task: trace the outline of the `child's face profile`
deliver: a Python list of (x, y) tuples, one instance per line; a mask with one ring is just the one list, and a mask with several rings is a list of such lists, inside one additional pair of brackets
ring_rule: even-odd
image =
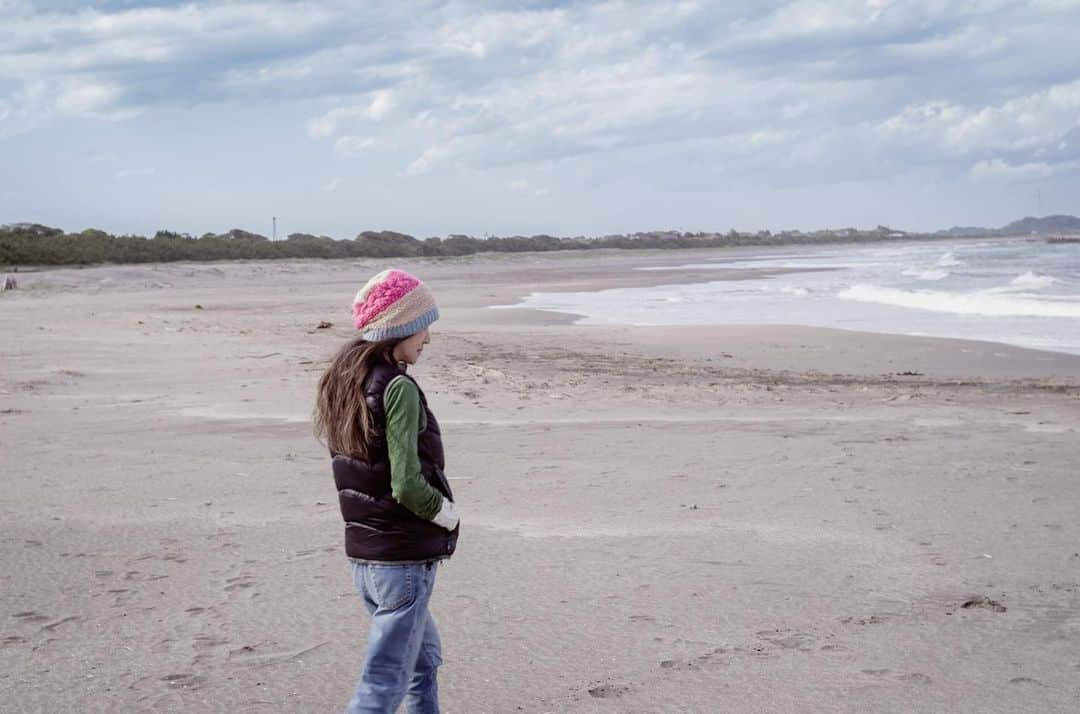
[(428, 327), (401, 341), (394, 349), (393, 355), (395, 360), (399, 362), (404, 362), (408, 364), (416, 364), (422, 353), (424, 346), (430, 342), (430, 335)]

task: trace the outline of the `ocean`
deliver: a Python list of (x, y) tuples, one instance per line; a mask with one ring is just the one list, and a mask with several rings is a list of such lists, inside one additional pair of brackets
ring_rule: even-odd
[[(1048, 243), (1039, 237), (976, 240), (964, 239), (770, 248), (732, 259), (719, 250), (715, 261), (671, 267), (644, 267), (637, 270), (692, 272), (702, 280), (649, 287), (566, 293), (533, 293), (515, 307), (577, 314), (580, 324), (673, 325), (792, 324), (888, 333), (983, 340), (1080, 355), (1080, 243)], [(709, 270), (813, 267), (820, 270), (749, 279), (709, 281)]]

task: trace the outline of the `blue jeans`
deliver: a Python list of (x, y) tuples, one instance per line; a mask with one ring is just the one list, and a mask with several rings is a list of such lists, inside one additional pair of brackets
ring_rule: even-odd
[(372, 618), (363, 670), (354, 694), (346, 709), (347, 714), (393, 714), (404, 699), (409, 714), (438, 714), (437, 668), (442, 662), (440, 637), (428, 608), (438, 563), (400, 564), (361, 563), (353, 561), (351, 565), (354, 582)]

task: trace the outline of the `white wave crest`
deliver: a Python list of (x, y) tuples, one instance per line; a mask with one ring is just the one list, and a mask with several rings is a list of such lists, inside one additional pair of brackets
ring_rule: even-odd
[(1010, 287), (1031, 290), (1037, 290), (1049, 287), (1058, 282), (1057, 278), (1047, 275), (1039, 274), (1032, 271), (1028, 271), (1010, 281)]
[(950, 275), (949, 271), (938, 268), (933, 268), (925, 270), (921, 270), (913, 268), (902, 270), (903, 275), (916, 278), (921, 280), (934, 281), (944, 279)]
[(955, 254), (951, 251), (946, 253), (937, 261), (936, 265), (943, 267), (951, 267), (963, 265), (964, 263), (956, 258)]
[(786, 294), (797, 296), (807, 296), (810, 292), (807, 288), (795, 286), (784, 286), (780, 288), (780, 292)]
[(984, 291), (968, 293), (955, 293), (928, 290), (910, 291), (860, 284), (840, 292), (837, 297), (856, 301), (882, 304), (947, 313), (995, 316), (1080, 317), (1080, 302), (1067, 299), (1047, 299), (1032, 295), (1011, 294), (1005, 295)]

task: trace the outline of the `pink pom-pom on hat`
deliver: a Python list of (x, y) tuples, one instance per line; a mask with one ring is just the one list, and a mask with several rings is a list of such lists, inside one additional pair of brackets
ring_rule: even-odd
[(353, 304), (354, 324), (366, 340), (377, 341), (407, 337), (423, 329), (438, 319), (439, 313), (433, 297), (424, 283), (414, 276), (400, 269), (390, 269), (373, 276), (356, 295)]

